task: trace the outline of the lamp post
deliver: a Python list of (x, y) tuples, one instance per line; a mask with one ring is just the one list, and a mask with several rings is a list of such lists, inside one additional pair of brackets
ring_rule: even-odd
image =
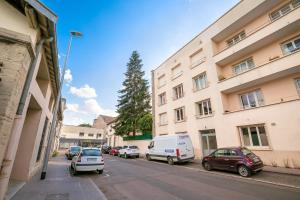
[(70, 33), (70, 37), (68, 45), (67, 54), (65, 58), (64, 65), (61, 77), (60, 82), (59, 90), (58, 91), (54, 109), (53, 114), (51, 127), (46, 149), (42, 170), (41, 177), (42, 180), (46, 178), (46, 174), (48, 163), (50, 153), (51, 149), (52, 142), (55, 135), (56, 124), (57, 120), (57, 112), (60, 105), (61, 92), (63, 84), (65, 72), (67, 67), (67, 64), (70, 52), (72, 40), (73, 36), (82, 36), (82, 33), (75, 31), (71, 31)]

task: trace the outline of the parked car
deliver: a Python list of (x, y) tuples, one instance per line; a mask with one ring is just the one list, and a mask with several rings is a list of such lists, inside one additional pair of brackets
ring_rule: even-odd
[(73, 157), (71, 164), (70, 169), (73, 175), (75, 175), (80, 171), (96, 171), (100, 174), (102, 174), (103, 173), (104, 163), (101, 150), (98, 148), (83, 148), (79, 154)]
[(109, 154), (115, 156), (117, 156), (119, 154), (119, 150), (123, 147), (121, 147), (117, 146), (119, 147), (114, 147), (110, 150)]
[(151, 141), (149, 147), (148, 145), (148, 150), (146, 150), (146, 156), (147, 160), (163, 160), (168, 162), (168, 164), (172, 165), (176, 162), (187, 162), (193, 160), (195, 156), (191, 140), (188, 134), (174, 134), (176, 135), (171, 135), (157, 136)]
[(252, 173), (256, 173), (262, 171), (263, 167), (263, 163), (260, 158), (248, 149), (244, 147), (234, 147), (232, 148), (222, 148), (218, 149), (209, 155), (204, 157), (202, 161), (202, 163), (203, 167), (207, 170), (217, 169), (222, 170), (226, 170), (236, 172), (238, 172), (241, 176), (246, 177), (250, 176)]
[(120, 150), (119, 148), (119, 152), (118, 156), (121, 157), (123, 157), (127, 159), (127, 158), (132, 157), (139, 158), (139, 148), (136, 146), (123, 146)]
[(101, 150), (103, 154), (109, 154), (109, 152), (111, 149), (111, 147), (109, 146), (102, 146)]
[(79, 146), (70, 146), (66, 153), (65, 154), (68, 160), (73, 160), (71, 159), (81, 151), (81, 147)]

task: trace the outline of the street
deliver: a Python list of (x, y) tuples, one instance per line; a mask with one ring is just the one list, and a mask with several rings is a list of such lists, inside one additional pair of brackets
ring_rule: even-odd
[[(300, 199), (300, 189), (280, 186), (258, 182), (252, 179), (242, 178), (232, 173), (220, 172), (222, 174), (218, 174), (197, 171), (188, 168), (188, 165), (177, 165), (171, 166), (162, 162), (151, 162), (140, 159), (127, 159), (105, 155), (105, 170), (102, 176), (94, 173), (83, 173), (79, 175), (81, 178), (87, 177), (91, 178), (105, 195), (109, 200), (130, 199), (144, 200), (151, 199), (189, 199), (187, 200), (198, 199), (241, 199), (245, 200), (249, 199), (290, 199)], [(294, 177), (293, 182), (300, 185), (300, 177)], [(260, 176), (271, 176), (267, 172), (263, 172)]]

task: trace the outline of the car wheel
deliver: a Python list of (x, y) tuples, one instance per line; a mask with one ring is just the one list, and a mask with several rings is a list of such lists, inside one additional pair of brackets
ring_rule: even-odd
[(203, 167), (208, 171), (210, 171), (212, 168), (210, 163), (208, 162), (204, 162)]
[(242, 165), (238, 167), (238, 172), (240, 176), (245, 177), (249, 177), (251, 174), (250, 170), (246, 167), (246, 166)]
[(172, 157), (168, 157), (167, 160), (169, 165), (174, 165), (174, 162)]
[(124, 154), (124, 158), (127, 159), (128, 157), (128, 156), (125, 152)]
[(151, 162), (151, 158), (149, 154), (148, 155), (147, 153), (146, 158), (149, 162), (150, 160)]
[(101, 174), (103, 173), (103, 170), (97, 170), (98, 173)]

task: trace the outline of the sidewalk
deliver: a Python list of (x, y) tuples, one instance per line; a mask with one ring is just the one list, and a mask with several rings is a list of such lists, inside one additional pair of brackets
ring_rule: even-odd
[(28, 182), (26, 183), (24, 187), (20, 190), (13, 196), (12, 200), (48, 200), (106, 200), (106, 197), (104, 195), (89, 177), (71, 177), (68, 169), (69, 163), (63, 156), (59, 156), (51, 159), (49, 163), (47, 172), (47, 176), (45, 180), (40, 180), (40, 172)]
[[(280, 167), (264, 166), (263, 171), (265, 171), (270, 172), (283, 174), (294, 175), (300, 176), (300, 169), (286, 168)], [(201, 160), (199, 159), (195, 159), (193, 162), (197, 164), (201, 164)]]

